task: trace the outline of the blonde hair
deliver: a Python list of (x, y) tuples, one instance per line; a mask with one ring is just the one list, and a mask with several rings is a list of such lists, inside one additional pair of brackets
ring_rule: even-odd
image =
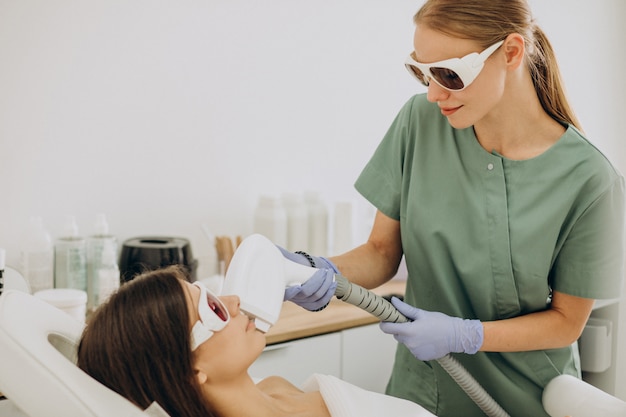
[(517, 33), (524, 37), (526, 45), (526, 60), (539, 101), (546, 112), (553, 118), (562, 123), (570, 124), (581, 130), (581, 126), (568, 101), (554, 51), (544, 32), (536, 25), (529, 6), (526, 0), (428, 0), (414, 16), (414, 22), (453, 37), (475, 40), (485, 48), (505, 38), (512, 33)]

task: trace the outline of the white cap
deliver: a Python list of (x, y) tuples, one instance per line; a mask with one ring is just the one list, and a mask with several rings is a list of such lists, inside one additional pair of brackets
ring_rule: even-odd
[(64, 237), (78, 237), (78, 226), (76, 222), (76, 220), (74, 216), (70, 215), (66, 216), (66, 222), (64, 228)]
[(28, 249), (29, 251), (33, 251), (42, 252), (46, 251), (50, 248), (52, 243), (50, 235), (45, 228), (42, 217), (38, 216), (32, 216), (30, 220), (28, 232), (26, 236)]
[(302, 195), (294, 192), (286, 192), (282, 194), (282, 198), (283, 204), (287, 205), (288, 206), (301, 204), (304, 201)]
[(99, 213), (96, 217), (96, 221), (94, 225), (94, 229), (95, 235), (107, 235), (109, 232), (109, 226), (107, 222), (105, 214), (101, 213)]
[(314, 202), (316, 202), (320, 200), (320, 193), (316, 191), (310, 190), (308, 190), (304, 192), (304, 200), (309, 203)]
[(103, 247), (101, 263), (104, 265), (107, 265), (116, 264), (116, 257), (115, 248), (112, 242), (108, 241), (105, 241)]
[(276, 208), (282, 208), (282, 203), (280, 197), (273, 195), (265, 194), (259, 196), (258, 205), (263, 207)]

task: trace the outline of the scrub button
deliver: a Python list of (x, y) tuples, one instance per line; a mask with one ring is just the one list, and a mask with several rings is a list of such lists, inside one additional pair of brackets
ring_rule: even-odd
[(494, 166), (492, 163), (490, 163), (487, 165), (487, 169), (490, 171), (493, 170)]

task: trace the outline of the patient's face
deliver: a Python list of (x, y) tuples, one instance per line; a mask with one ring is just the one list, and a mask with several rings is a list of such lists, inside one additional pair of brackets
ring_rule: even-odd
[[(204, 367), (208, 367), (207, 371), (208, 375), (218, 375), (225, 377), (243, 372), (247, 373), (247, 369), (261, 353), (265, 345), (265, 335), (257, 330), (253, 322), (240, 311), (238, 296), (223, 296), (219, 297), (228, 309), (231, 316), (230, 322), (220, 331), (216, 332), (205, 342), (200, 345), (194, 352), (194, 357), (197, 363)], [(187, 295), (187, 306), (190, 318), (189, 329), (199, 320), (198, 305), (200, 301), (200, 288), (185, 281), (181, 281)]]

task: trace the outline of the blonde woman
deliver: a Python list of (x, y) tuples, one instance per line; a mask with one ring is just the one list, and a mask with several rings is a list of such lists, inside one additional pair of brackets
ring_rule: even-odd
[(387, 393), (417, 402), (440, 417), (484, 415), (434, 360), (452, 352), (511, 416), (547, 416), (541, 404), (542, 389), (552, 378), (563, 373), (581, 376), (576, 344), (596, 299), (614, 298), (619, 293), (623, 275), (624, 179), (586, 137), (567, 100), (553, 49), (543, 31), (537, 26), (526, 0), (427, 0), (415, 16), (414, 46), (405, 63), (412, 77), (427, 87), (427, 93), (413, 96), (401, 110), (356, 183), (356, 189), (378, 209), (368, 242), (347, 253), (328, 259), (283, 252), (289, 259), (323, 268), (299, 288), (289, 288), (284, 297), (314, 311), (325, 306), (333, 293), (332, 275), (337, 272), (367, 288), (376, 287), (393, 277), (404, 254), (409, 275), (405, 300), (392, 302), (413, 322), (402, 324), (381, 323), (381, 329), (400, 341)]

